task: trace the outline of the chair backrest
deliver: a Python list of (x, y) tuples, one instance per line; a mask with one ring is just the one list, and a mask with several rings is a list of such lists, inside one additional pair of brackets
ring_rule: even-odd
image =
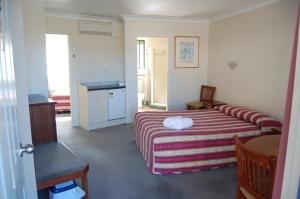
[(243, 143), (239, 139), (236, 135), (234, 138), (235, 140), (236, 151), (238, 174), (238, 192), (240, 192), (241, 188), (245, 190), (253, 196), (258, 199), (267, 199), (272, 197), (273, 186), (274, 182), (276, 165), (276, 157), (272, 156), (268, 156), (261, 154), (257, 154), (247, 149)]
[(212, 104), (213, 102), (214, 95), (216, 88), (216, 87), (202, 85), (201, 88), (200, 101), (203, 102), (209, 103)]

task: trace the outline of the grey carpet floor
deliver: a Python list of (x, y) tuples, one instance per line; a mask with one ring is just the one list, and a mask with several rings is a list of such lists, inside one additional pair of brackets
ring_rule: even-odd
[(197, 199), (231, 199), (235, 198), (236, 184), (236, 168), (234, 167), (181, 174), (165, 175), (153, 175), (148, 172), (145, 162), (134, 141), (132, 125), (123, 125), (95, 130), (90, 132), (85, 131), (81, 128), (71, 128), (71, 121), (58, 121), (57, 124), (58, 137), (59, 141), (64, 143), (76, 153), (84, 160), (90, 164), (90, 170), (88, 174), (89, 188), (89, 194), (91, 199)]

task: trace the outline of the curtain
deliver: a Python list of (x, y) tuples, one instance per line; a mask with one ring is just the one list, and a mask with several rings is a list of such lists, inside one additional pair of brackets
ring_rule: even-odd
[(292, 57), (291, 61), (289, 78), (287, 94), (283, 124), (282, 132), (280, 142), (278, 157), (277, 162), (276, 175), (275, 179), (273, 192), (272, 199), (280, 199), (281, 195), (282, 184), (284, 172), (284, 167), (285, 163), (288, 138), (290, 122), (292, 104), (292, 100), (294, 87), (295, 72), (297, 57), (298, 38), (299, 30), (299, 20), (300, 10), (300, 6), (299, 4), (298, 13), (296, 27), (294, 35), (294, 42), (292, 52)]

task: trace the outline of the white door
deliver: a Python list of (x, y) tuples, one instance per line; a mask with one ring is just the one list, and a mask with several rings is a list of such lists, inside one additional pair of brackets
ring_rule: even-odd
[(111, 120), (123, 118), (125, 117), (125, 88), (121, 88), (123, 89), (114, 89), (108, 90), (109, 100), (109, 109), (108, 107), (109, 113), (109, 120)]
[(153, 63), (151, 83), (152, 87), (151, 99), (152, 99), (151, 103), (153, 104), (162, 105), (166, 105), (167, 103), (166, 95), (167, 91), (167, 54), (166, 49), (160, 48), (156, 48), (155, 50), (154, 48), (153, 59)]
[[(26, 178), (35, 178), (35, 176), (23, 175), (26, 173), (30, 174), (34, 173), (33, 166), (31, 169), (24, 172), (24, 168), (26, 168), (20, 155), (20, 129), (18, 118), (18, 103), (15, 82), (15, 73), (12, 53), (13, 49), (12, 48), (11, 35), (9, 31), (9, 26), (11, 22), (8, 16), (8, 6), (10, 11), (15, 5), (16, 1), (9, 0), (1, 0), (1, 19), (0, 66), (0, 186), (0, 199), (7, 199), (36, 198), (36, 194), (31, 196), (25, 185)], [(25, 135), (28, 134), (30, 138), (30, 131), (25, 129)], [(32, 190), (37, 190), (33, 185)], [(33, 162), (31, 158), (31, 163)]]

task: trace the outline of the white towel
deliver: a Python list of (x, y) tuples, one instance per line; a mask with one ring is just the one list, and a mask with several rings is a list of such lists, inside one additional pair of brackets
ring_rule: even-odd
[(193, 120), (191, 118), (187, 118), (180, 116), (176, 116), (174, 117), (169, 117), (165, 118), (164, 122), (163, 120), (163, 125), (168, 128), (173, 129), (179, 130), (191, 127), (193, 124)]

